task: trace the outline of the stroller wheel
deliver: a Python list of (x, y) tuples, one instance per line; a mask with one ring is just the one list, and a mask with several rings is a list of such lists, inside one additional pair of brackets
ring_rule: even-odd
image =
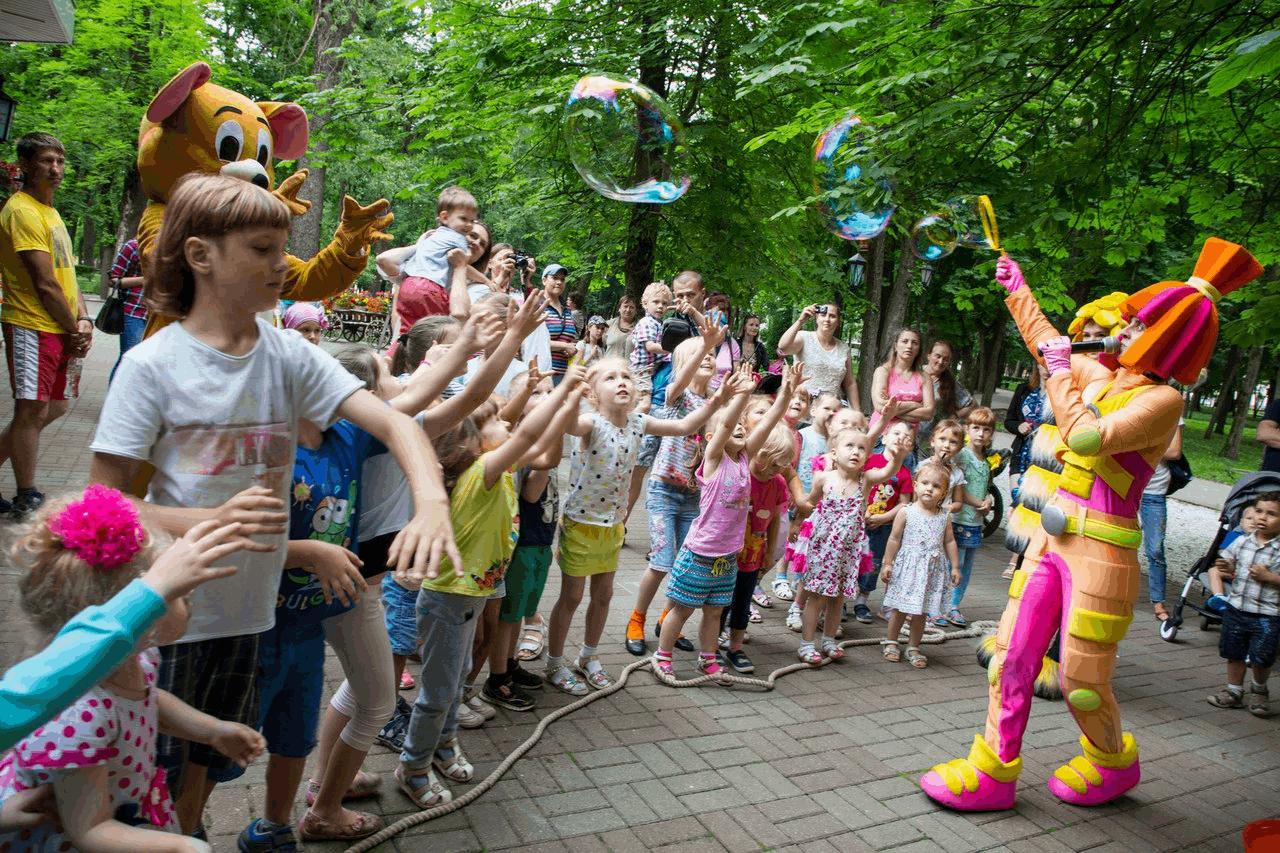
[(1160, 623), (1159, 633), (1162, 639), (1169, 642), (1173, 642), (1177, 636), (1178, 626), (1174, 624), (1172, 619), (1167, 619)]
[(1208, 631), (1212, 623), (1210, 617), (1206, 615), (1202, 617), (1200, 624), (1200, 630), (1204, 631)]

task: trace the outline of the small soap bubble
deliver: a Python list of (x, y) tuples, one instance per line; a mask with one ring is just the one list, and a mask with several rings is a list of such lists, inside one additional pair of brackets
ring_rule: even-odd
[(974, 195), (955, 197), (944, 204), (944, 210), (955, 230), (955, 241), (958, 246), (979, 249), (995, 249), (984, 228), (982, 214), (982, 196)]
[(866, 240), (875, 237), (887, 227), (895, 208), (892, 200), (892, 184), (879, 162), (872, 144), (873, 131), (856, 116), (847, 116), (819, 135), (815, 142), (813, 160), (815, 191), (820, 197), (819, 204), (825, 227), (846, 240)]
[(576, 83), (566, 103), (563, 119), (565, 137), (572, 164), (590, 187), (607, 198), (632, 203), (669, 203), (683, 196), (690, 186), (682, 126), (673, 109), (658, 95), (643, 85), (618, 81), (602, 76), (586, 76)]
[(957, 232), (948, 214), (943, 212), (934, 212), (923, 217), (913, 226), (911, 247), (915, 255), (923, 260), (932, 261), (947, 257), (954, 251), (957, 245)]

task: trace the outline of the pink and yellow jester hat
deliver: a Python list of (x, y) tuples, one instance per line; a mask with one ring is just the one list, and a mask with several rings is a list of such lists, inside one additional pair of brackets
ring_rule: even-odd
[(1116, 291), (1086, 304), (1080, 307), (1068, 329), (1068, 334), (1073, 341), (1080, 341), (1086, 324), (1092, 321), (1104, 329), (1108, 336), (1115, 336), (1128, 324), (1120, 310), (1129, 297), (1127, 293)]
[(1186, 385), (1194, 383), (1211, 356), (1218, 333), (1218, 315), (1216, 305), (1221, 296), (1231, 292), (1260, 276), (1264, 269), (1245, 248), (1217, 238), (1210, 238), (1202, 250), (1192, 275), (1186, 282), (1168, 281), (1151, 285), (1130, 297), (1121, 308), (1124, 315), (1142, 322), (1147, 328), (1120, 357), (1120, 364), (1136, 372), (1151, 372), (1165, 379), (1172, 378)]

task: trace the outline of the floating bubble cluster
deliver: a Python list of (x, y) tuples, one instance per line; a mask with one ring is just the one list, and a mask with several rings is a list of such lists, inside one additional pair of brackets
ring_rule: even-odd
[(572, 163), (581, 176), (596, 191), (609, 199), (637, 203), (669, 203), (683, 196), (691, 184), (687, 172), (683, 128), (676, 114), (662, 98), (642, 84), (618, 81), (602, 76), (586, 76), (577, 81), (566, 103), (563, 119), (565, 137)]
[(989, 197), (982, 195), (959, 196), (946, 202), (941, 211), (928, 214), (916, 223), (912, 231), (912, 250), (919, 258), (929, 261), (937, 260), (948, 256), (958, 247), (962, 247), (1000, 251), (995, 213)]
[(912, 250), (917, 257), (929, 261), (940, 260), (953, 252), (956, 246), (957, 236), (955, 228), (944, 213), (930, 213), (917, 222), (912, 232)]
[(825, 227), (846, 240), (864, 240), (874, 238), (887, 227), (895, 208), (892, 202), (892, 185), (879, 163), (871, 142), (872, 130), (856, 116), (848, 116), (821, 133), (816, 139), (813, 157), (815, 192), (820, 196), (819, 205)]

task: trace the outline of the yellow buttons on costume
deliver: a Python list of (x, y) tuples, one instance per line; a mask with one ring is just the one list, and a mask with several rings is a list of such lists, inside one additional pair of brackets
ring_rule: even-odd
[(1082, 688), (1071, 691), (1068, 696), (1068, 701), (1075, 709), (1083, 711), (1093, 711), (1098, 709), (1102, 703), (1102, 698), (1096, 691)]
[(1029, 578), (1029, 574), (1026, 570), (1018, 569), (1014, 573), (1009, 590), (1009, 597), (1016, 600), (1021, 598)]
[(1133, 618), (1132, 614), (1125, 616), (1120, 616), (1081, 609), (1072, 609), (1069, 617), (1068, 632), (1071, 636), (1086, 640), (1107, 643), (1117, 643), (1123, 639)]

